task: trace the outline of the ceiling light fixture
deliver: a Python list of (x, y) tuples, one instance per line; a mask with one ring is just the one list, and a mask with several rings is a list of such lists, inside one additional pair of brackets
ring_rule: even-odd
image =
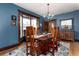
[(49, 20), (51, 20), (54, 15), (51, 15), (49, 11), (50, 11), (49, 8), (50, 4), (48, 2), (47, 6), (48, 10), (47, 8), (47, 15), (43, 17)]

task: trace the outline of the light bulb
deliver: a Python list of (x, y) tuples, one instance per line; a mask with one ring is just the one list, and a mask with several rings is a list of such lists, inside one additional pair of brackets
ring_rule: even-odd
[(45, 18), (47, 16), (44, 15), (43, 17)]

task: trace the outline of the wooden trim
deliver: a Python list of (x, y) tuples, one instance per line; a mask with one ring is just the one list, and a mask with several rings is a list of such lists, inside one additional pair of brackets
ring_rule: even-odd
[(67, 42), (74, 42), (71, 40), (60, 39), (60, 41)]
[(50, 20), (47, 22), (56, 21), (56, 19), (55, 19), (51, 20)]
[(73, 18), (67, 18), (65, 19), (60, 19), (60, 28), (63, 30), (61, 27), (61, 21), (70, 20), (72, 20), (72, 28), (67, 30), (74, 31), (74, 22)]
[(79, 42), (79, 39), (75, 39), (75, 42)]
[(38, 20), (39, 19), (41, 18), (36, 16), (35, 16), (22, 11), (18, 10), (18, 44), (21, 44), (20, 39), (20, 15), (24, 14), (25, 15), (37, 18), (37, 20), (38, 21), (39, 21), (39, 28), (40, 26), (40, 20)]
[(20, 44), (20, 13), (18, 11), (18, 44)]
[(7, 50), (14, 47), (18, 46), (20, 44), (13, 44), (15, 45), (11, 45), (6, 47), (0, 48), (0, 52), (6, 50)]
[(25, 12), (20, 10), (18, 10), (19, 12), (25, 15), (33, 17), (40, 18), (39, 16), (36, 16)]

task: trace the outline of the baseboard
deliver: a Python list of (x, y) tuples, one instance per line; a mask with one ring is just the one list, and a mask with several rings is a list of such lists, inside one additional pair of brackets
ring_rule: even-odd
[(72, 40), (68, 40), (62, 39), (59, 41), (70, 42), (74, 42)]
[(20, 44), (15, 44), (2, 48), (0, 48), (0, 52), (11, 48), (18, 46)]
[(75, 39), (75, 42), (79, 42), (79, 39)]

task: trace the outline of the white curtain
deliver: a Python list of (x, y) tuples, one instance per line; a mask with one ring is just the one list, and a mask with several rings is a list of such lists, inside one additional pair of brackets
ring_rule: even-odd
[(30, 19), (28, 18), (23, 18), (23, 30), (26, 30), (26, 27), (29, 26), (30, 26)]
[(23, 36), (23, 27), (22, 22), (23, 24), (22, 20), (22, 16), (20, 16), (20, 38), (24, 37)]
[(36, 18), (32, 18), (31, 21), (31, 26), (35, 27), (36, 29), (37, 27), (37, 19)]

